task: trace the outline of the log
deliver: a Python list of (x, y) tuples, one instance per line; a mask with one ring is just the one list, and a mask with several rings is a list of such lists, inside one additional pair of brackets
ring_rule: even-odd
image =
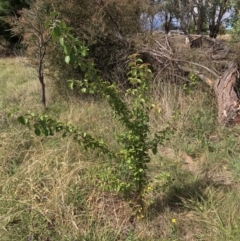
[(220, 124), (227, 126), (233, 124), (239, 124), (240, 122), (240, 101), (238, 93), (236, 86), (239, 78), (239, 74), (237, 65), (235, 62), (231, 61), (232, 62), (229, 62), (227, 70), (223, 73), (221, 77), (218, 78), (214, 85), (214, 91), (217, 99), (218, 109), (218, 120)]
[[(203, 81), (211, 88), (214, 90), (214, 94), (216, 98), (218, 109), (218, 123), (221, 125), (228, 126), (232, 124), (240, 124), (240, 81), (237, 62), (228, 60), (232, 57), (229, 55), (230, 51), (221, 41), (216, 40), (212, 40), (206, 37), (202, 38), (211, 44), (211, 52), (207, 51), (205, 47), (202, 49), (208, 54), (212, 55), (208, 57), (212, 62), (200, 63), (192, 61), (186, 58), (182, 51), (178, 53), (178, 45), (175, 46), (174, 50), (170, 47), (175, 44), (174, 39), (171, 43), (168, 38), (165, 43), (157, 40), (155, 46), (146, 46), (141, 52), (147, 54), (155, 61), (156, 66), (159, 66), (157, 70), (164, 71), (162, 70), (168, 71), (182, 79), (190, 73), (192, 73), (199, 77)], [(224, 66), (220, 71), (214, 67), (216, 60)], [(200, 37), (196, 39), (198, 44), (196, 47), (201, 45), (202, 40)], [(200, 53), (201, 48), (193, 51)], [(193, 40), (192, 36), (189, 40)], [(205, 64), (209, 63), (209, 67)]]

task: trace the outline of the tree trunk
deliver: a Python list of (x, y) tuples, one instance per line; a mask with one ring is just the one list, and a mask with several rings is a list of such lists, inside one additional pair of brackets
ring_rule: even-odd
[(169, 33), (171, 29), (170, 30), (172, 21), (172, 16), (170, 15), (169, 17), (168, 14), (165, 14), (165, 18), (164, 29), (166, 34), (168, 34)]
[(217, 24), (215, 25), (214, 23), (213, 25), (209, 25), (209, 32), (210, 30), (209, 35), (210, 38), (214, 38), (215, 39), (219, 33), (220, 23), (219, 25)]
[(218, 106), (218, 119), (219, 123), (224, 125), (228, 125), (236, 123), (240, 123), (240, 102), (237, 87), (239, 75), (237, 64), (234, 62), (229, 62), (228, 67), (228, 69), (224, 72), (222, 76), (218, 78), (218, 79), (214, 85), (214, 89), (217, 100)]

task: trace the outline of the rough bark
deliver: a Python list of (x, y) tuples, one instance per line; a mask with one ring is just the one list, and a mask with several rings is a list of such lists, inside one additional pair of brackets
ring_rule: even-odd
[(240, 123), (240, 102), (236, 87), (239, 76), (237, 65), (235, 62), (229, 62), (228, 67), (228, 69), (224, 72), (222, 76), (218, 78), (214, 85), (214, 89), (217, 100), (218, 106), (218, 119), (219, 123), (224, 125), (228, 125), (236, 123)]
[(198, 48), (202, 47), (202, 37), (201, 36), (197, 38), (192, 40), (190, 44), (190, 47), (193, 48)]

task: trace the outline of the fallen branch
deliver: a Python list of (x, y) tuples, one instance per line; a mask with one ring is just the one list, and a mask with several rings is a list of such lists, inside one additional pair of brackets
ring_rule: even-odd
[(217, 73), (207, 67), (201, 64), (199, 64), (194, 62), (178, 59), (173, 59), (173, 61), (178, 62), (182, 62), (187, 63), (193, 65), (199, 66), (199, 67), (203, 68), (215, 76), (216, 78), (220, 76), (216, 74)]
[(214, 81), (199, 71), (197, 70), (192, 69), (185, 67), (181, 67), (184, 72), (192, 73), (196, 75), (197, 76), (209, 86), (212, 88), (214, 84)]
[[(173, 51), (170, 43), (167, 38), (165, 42), (156, 41), (156, 44), (152, 47), (146, 46), (143, 48), (143, 52), (151, 56), (155, 60), (154, 64), (158, 64), (158, 71), (162, 73), (165, 72), (165, 76), (178, 76), (179, 79), (183, 79), (187, 74), (192, 73), (196, 75), (212, 89), (213, 89), (216, 97), (218, 108), (218, 122), (223, 125), (227, 125), (236, 123), (240, 123), (240, 101), (237, 89), (237, 83), (239, 79), (238, 67), (236, 63), (231, 61), (227, 61), (228, 65), (226, 68), (226, 60), (219, 63), (223, 63), (222, 73), (218, 70), (215, 69), (214, 62), (209, 62), (214, 66), (210, 67), (201, 63), (197, 63), (188, 59), (186, 59), (187, 55), (180, 55), (179, 53)], [(225, 60), (230, 50), (222, 42), (215, 40), (210, 40), (208, 37), (207, 40), (214, 45), (212, 45), (211, 58), (220, 60), (224, 57)], [(200, 49), (193, 53), (201, 53), (201, 49)], [(184, 59), (176, 56), (182, 56)], [(179, 49), (175, 48), (175, 51)], [(194, 51), (190, 49), (189, 51)], [(214, 53), (218, 52), (218, 54)]]

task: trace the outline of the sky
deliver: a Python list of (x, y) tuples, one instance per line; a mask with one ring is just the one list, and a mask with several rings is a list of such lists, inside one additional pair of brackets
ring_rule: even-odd
[[(163, 23), (158, 15), (156, 15), (153, 22), (154, 30), (162, 30), (161, 26), (162, 26)], [(223, 19), (224, 19), (228, 18), (231, 14), (231, 11), (227, 12), (223, 17)], [(179, 21), (178, 23), (177, 19), (173, 19), (173, 23), (175, 26), (179, 26)], [(149, 21), (146, 25), (146, 29), (150, 30), (150, 24)], [(233, 27), (229, 26), (228, 25), (227, 29), (231, 29)]]

